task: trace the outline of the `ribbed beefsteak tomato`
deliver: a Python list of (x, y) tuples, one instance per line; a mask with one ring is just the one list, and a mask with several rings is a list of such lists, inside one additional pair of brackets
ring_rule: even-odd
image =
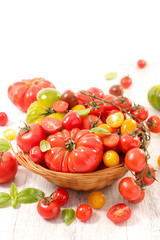
[(102, 159), (103, 155), (103, 145), (102, 141), (96, 134), (92, 133), (88, 130), (82, 130), (75, 128), (70, 131), (65, 129), (60, 132), (50, 135), (47, 139), (51, 146), (51, 149), (46, 152), (44, 157), (46, 164), (51, 170), (61, 172), (82, 173), (86, 173), (93, 172), (99, 165)]

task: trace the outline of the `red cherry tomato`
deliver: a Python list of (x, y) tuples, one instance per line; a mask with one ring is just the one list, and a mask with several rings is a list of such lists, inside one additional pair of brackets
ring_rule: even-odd
[(64, 112), (68, 109), (69, 105), (66, 101), (58, 100), (54, 102), (53, 105), (53, 110), (57, 112), (61, 112), (60, 113)]
[(144, 68), (146, 66), (147, 62), (145, 60), (141, 59), (139, 60), (138, 60), (137, 64), (139, 68)]
[(96, 87), (92, 87), (88, 89), (88, 93), (92, 95), (95, 95), (96, 97), (103, 98), (104, 94), (103, 90)]
[(62, 121), (62, 125), (65, 129), (70, 130), (74, 128), (79, 128), (81, 125), (81, 118), (77, 112), (71, 111), (72, 112), (68, 112), (64, 117)]
[[(142, 179), (141, 183), (145, 185), (145, 186), (149, 186), (149, 185), (153, 184), (154, 180), (155, 182), (156, 175), (155, 170), (152, 165), (148, 164), (149, 165), (144, 167), (144, 171), (142, 175)], [(138, 172), (134, 175), (136, 175), (136, 179), (139, 180), (140, 176), (140, 174), (139, 176), (140, 172)]]
[(34, 146), (34, 147), (30, 149), (30, 154), (29, 152), (30, 159), (34, 162), (38, 164), (39, 163), (43, 161), (44, 157), (44, 152), (42, 152), (39, 146)]
[(6, 125), (8, 121), (8, 117), (6, 113), (4, 112), (0, 112), (0, 126), (5, 126)]
[(117, 144), (118, 146), (119, 140), (119, 135), (115, 133), (110, 133), (112, 134), (108, 135), (107, 136), (102, 138), (102, 139), (104, 146), (109, 147), (110, 148), (111, 146), (111, 148), (116, 146)]
[(104, 103), (102, 101), (95, 99), (94, 102), (96, 104), (93, 104), (90, 100), (90, 104), (91, 104), (93, 105), (89, 105), (87, 106), (91, 109), (90, 112), (91, 115), (95, 115), (99, 117), (100, 116), (101, 116), (104, 111)]
[[(122, 98), (120, 95), (117, 100), (116, 102), (115, 100), (115, 104), (120, 107), (124, 109), (131, 108), (132, 106), (132, 102), (129, 98), (125, 97)], [(120, 102), (123, 100), (125, 102)]]
[(137, 172), (141, 171), (146, 165), (146, 155), (144, 151), (142, 149), (138, 148), (134, 148), (130, 149), (126, 154), (125, 157), (125, 164), (129, 170)]
[(126, 89), (130, 87), (132, 84), (132, 79), (128, 76), (124, 76), (126, 77), (123, 77), (120, 81), (121, 86)]
[(119, 184), (119, 191), (123, 198), (130, 201), (134, 200), (140, 197), (141, 193), (141, 188), (139, 187), (134, 179), (130, 177), (126, 177), (122, 179)]
[(125, 134), (121, 136), (119, 142), (119, 146), (121, 151), (125, 153), (127, 153), (130, 149), (135, 148), (139, 148), (140, 146), (140, 140), (138, 136), (136, 136), (134, 137), (128, 134)]
[(107, 217), (113, 222), (116, 223), (120, 223), (125, 221), (129, 219), (130, 218), (132, 213), (131, 210), (126, 204), (122, 203), (119, 203), (115, 205), (110, 208), (107, 213)]
[[(102, 120), (97, 117), (99, 116), (93, 115), (89, 115), (91, 114), (84, 116), (80, 119), (82, 120), (81, 123), (81, 124), (80, 128), (83, 129), (91, 129), (91, 127), (97, 127), (98, 126), (104, 123), (103, 122)], [(92, 122), (93, 122), (92, 126), (91, 125), (89, 118), (90, 117)]]
[(63, 188), (57, 188), (55, 192), (53, 194), (53, 198), (57, 198), (55, 199), (59, 202), (60, 206), (61, 206), (67, 203), (69, 198), (69, 194), (67, 190)]
[(4, 183), (8, 182), (14, 178), (16, 174), (18, 169), (18, 165), (17, 161), (13, 155), (9, 152), (3, 152), (2, 154), (1, 152), (0, 159), (0, 183)]
[(139, 105), (139, 107), (142, 109), (136, 110), (132, 110), (130, 113), (134, 115), (134, 116), (140, 120), (144, 121), (145, 120), (148, 118), (149, 113), (147, 109), (143, 106)]
[(137, 198), (137, 199), (130, 201), (131, 203), (136, 204), (141, 202), (141, 200), (142, 202), (145, 196), (145, 191), (143, 190), (141, 190), (141, 194), (140, 197)]
[(45, 117), (47, 118), (43, 118), (41, 121), (41, 125), (44, 130), (48, 133), (54, 133), (59, 131), (62, 127), (62, 122), (52, 117)]
[(84, 94), (80, 92), (88, 93), (86, 94), (90, 93), (89, 92), (85, 90), (81, 90), (77, 92), (78, 101), (78, 105), (79, 104), (85, 105), (83, 104), (90, 102), (90, 98)]
[(156, 133), (160, 133), (160, 117), (156, 115), (153, 115), (149, 117), (147, 121), (148, 128), (149, 128), (151, 132)]
[(92, 214), (92, 208), (87, 204), (82, 204), (77, 208), (76, 212), (76, 216), (80, 221), (84, 222), (91, 218)]
[[(48, 203), (43, 202), (46, 200), (42, 199), (38, 202), (37, 206), (37, 210), (40, 216), (41, 216), (46, 219), (53, 219), (59, 215), (60, 211), (60, 205), (58, 201), (54, 200)], [(47, 197), (46, 199), (48, 199)]]

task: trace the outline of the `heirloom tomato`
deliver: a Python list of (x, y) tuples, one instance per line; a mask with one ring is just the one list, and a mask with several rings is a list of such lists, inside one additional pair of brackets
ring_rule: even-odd
[(74, 128), (74, 129), (70, 131), (65, 129), (60, 132), (50, 135), (47, 139), (51, 146), (51, 149), (46, 152), (44, 157), (46, 164), (51, 170), (59, 172), (85, 173), (94, 171), (99, 165), (102, 159), (103, 153), (103, 144), (100, 138), (96, 135), (88, 130), (79, 130), (78, 128)]
[(10, 86), (9, 85), (8, 92), (8, 96), (9, 98), (13, 103), (15, 105), (21, 110), (25, 112), (26, 112), (28, 108), (36, 99), (37, 94), (41, 89), (46, 88), (55, 88), (55, 87), (51, 82), (46, 80), (43, 78), (33, 78), (35, 79), (27, 80), (22, 80), (21, 82), (17, 82)]
[(153, 107), (159, 111), (160, 111), (160, 85), (156, 85), (154, 86), (149, 90), (148, 94), (148, 98), (149, 102), (151, 105)]
[(125, 221), (129, 219), (130, 218), (132, 213), (131, 210), (126, 204), (122, 203), (119, 203), (115, 205), (110, 208), (107, 213), (107, 217), (114, 223), (120, 223)]

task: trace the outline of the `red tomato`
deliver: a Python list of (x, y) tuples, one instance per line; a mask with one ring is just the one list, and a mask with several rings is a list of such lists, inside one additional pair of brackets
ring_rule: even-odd
[(35, 123), (27, 125), (23, 128), (21, 128), (16, 137), (17, 144), (24, 152), (29, 153), (30, 149), (35, 146), (39, 145), (42, 140), (46, 139), (46, 134), (43, 128), (39, 124)]
[(121, 104), (122, 98), (120, 95), (115, 103), (116, 105), (124, 109), (131, 108), (132, 107), (132, 103), (130, 99), (126, 97), (123, 97), (124, 102), (122, 103)]
[(126, 133), (127, 134), (125, 134), (120, 137), (119, 144), (120, 149), (122, 152), (127, 153), (130, 149), (135, 148), (139, 148), (140, 146), (140, 140), (138, 136), (136, 136), (134, 137)]
[(141, 193), (141, 188), (139, 187), (134, 179), (130, 177), (126, 177), (122, 179), (119, 184), (119, 191), (123, 198), (127, 200), (132, 201), (140, 197)]
[(139, 68), (144, 68), (146, 65), (147, 64), (145, 60), (141, 59), (139, 60), (138, 60), (137, 64)]
[(66, 90), (66, 91), (62, 93), (61, 97), (61, 101), (62, 100), (68, 103), (69, 105), (69, 109), (70, 109), (76, 105), (77, 105), (78, 101), (77, 94), (72, 91), (73, 90)]
[(80, 92), (88, 93), (86, 94), (90, 93), (89, 92), (85, 90), (81, 90), (77, 92), (78, 101), (78, 105), (79, 104), (85, 105), (83, 104), (90, 102), (90, 98), (84, 94)]
[(102, 98), (107, 101), (109, 102), (107, 103), (106, 101), (104, 104), (104, 110), (102, 114), (103, 114), (103, 116), (107, 117), (109, 112), (110, 111), (114, 109), (116, 109), (116, 107), (109, 103), (111, 102), (115, 103), (115, 102), (117, 99), (117, 97), (112, 95), (106, 95)]
[[(54, 200), (48, 203), (44, 203), (45, 200), (43, 198), (38, 202), (37, 206), (37, 210), (40, 216), (41, 216), (46, 219), (53, 219), (59, 215), (60, 211), (60, 205), (58, 201)], [(47, 197), (46, 199), (48, 199)]]
[(138, 148), (133, 148), (131, 149), (126, 153), (125, 158), (125, 164), (128, 169), (132, 171), (138, 172), (142, 170), (146, 165), (146, 155), (144, 151), (142, 149)]
[(54, 133), (59, 131), (62, 127), (62, 122), (52, 117), (45, 117), (47, 118), (43, 118), (41, 121), (41, 124), (42, 128), (46, 131), (44, 132), (50, 133)]
[[(145, 166), (144, 171), (142, 175), (142, 179), (141, 183), (145, 185), (145, 186), (149, 186), (150, 185), (155, 181), (156, 175), (155, 170), (152, 165), (148, 164), (148, 166)], [(139, 180), (140, 172), (138, 172), (134, 175), (136, 175), (136, 179)]]
[(16, 174), (18, 169), (18, 165), (17, 161), (13, 155), (9, 152), (3, 152), (2, 154), (1, 152), (0, 159), (0, 183), (4, 183), (8, 182), (14, 178)]
[(92, 87), (88, 89), (88, 93), (92, 95), (95, 95), (96, 97), (103, 98), (104, 97), (104, 93), (103, 90), (96, 87)]
[(123, 91), (123, 89), (121, 85), (117, 84), (115, 85), (114, 85), (109, 88), (109, 92), (111, 95), (118, 96), (122, 95)]
[(4, 112), (0, 112), (0, 126), (5, 126), (6, 125), (8, 121), (8, 117), (6, 113)]
[(145, 191), (143, 190), (141, 190), (141, 194), (140, 197), (139, 197), (136, 199), (129, 202), (136, 204), (141, 202), (141, 200), (142, 202), (145, 196)]
[(113, 222), (116, 223), (120, 223), (125, 221), (129, 219), (130, 218), (132, 213), (131, 210), (126, 204), (122, 203), (119, 203), (115, 205), (110, 208), (107, 213), (107, 217)]
[(126, 77), (123, 77), (120, 81), (121, 86), (126, 89), (130, 87), (132, 84), (132, 79), (128, 76), (124, 76)]
[(84, 222), (91, 218), (92, 214), (92, 208), (87, 204), (82, 204), (77, 208), (76, 212), (76, 216), (80, 221)]
[(54, 102), (53, 105), (53, 110), (57, 112), (61, 112), (60, 113), (64, 112), (68, 109), (69, 105), (66, 101), (58, 100)]
[(156, 115), (153, 115), (149, 117), (147, 121), (147, 124), (151, 132), (156, 133), (160, 133), (160, 117)]
[[(149, 113), (147, 109), (143, 106), (140, 105), (139, 107), (142, 109), (136, 110), (132, 110), (130, 113), (134, 115), (134, 116), (140, 120), (144, 121), (145, 120), (148, 118)], [(134, 120), (134, 117), (133, 118)]]
[(73, 111), (69, 112), (64, 116), (64, 117), (62, 121), (62, 125), (65, 129), (70, 130), (74, 128), (79, 128), (81, 125), (81, 118), (77, 112)]
[[(94, 115), (90, 115), (91, 114), (81, 117), (81, 124), (80, 128), (83, 129), (90, 129), (92, 128), (100, 125), (104, 123), (103, 122), (102, 120), (97, 117), (99, 116)], [(90, 123), (89, 117), (90, 117), (93, 124)]]
[(61, 206), (67, 203), (69, 199), (69, 194), (67, 190), (63, 188), (57, 188), (55, 192), (53, 194), (53, 198), (56, 198), (56, 201), (58, 201), (60, 205)]
[[(87, 106), (91, 109), (90, 112), (91, 115), (95, 115), (99, 117), (100, 116), (101, 116), (104, 111), (104, 103), (102, 101), (95, 99), (94, 102), (96, 104), (93, 104), (90, 100), (90, 104), (91, 104), (93, 105), (89, 105)], [(99, 104), (100, 103), (102, 104)]]
[(37, 94), (39, 91), (40, 90), (44, 88), (55, 88), (55, 87), (52, 83), (48, 81), (43, 78), (33, 78), (35, 79), (27, 80), (22, 80), (21, 82), (17, 82), (10, 86), (9, 85), (8, 92), (8, 96), (9, 98), (13, 103), (15, 105), (21, 110), (25, 112), (26, 112), (28, 108), (36, 99)]
[(84, 130), (74, 129), (70, 131), (65, 129), (61, 131), (63, 132), (58, 132), (49, 136), (47, 139), (51, 146), (51, 150), (48, 150), (45, 154), (45, 160), (46, 164), (51, 170), (61, 172), (74, 172), (85, 173), (94, 171), (99, 165), (102, 159), (103, 153), (103, 144), (100, 138), (96, 134), (92, 133), (88, 130)]
[(35, 146), (31, 148), (30, 151), (29, 156), (32, 161), (38, 164), (39, 163), (43, 161), (44, 157), (44, 152), (42, 152), (39, 146)]
[(119, 140), (119, 135), (115, 133), (110, 133), (112, 134), (108, 135), (107, 136), (102, 138), (102, 139), (104, 146), (109, 147), (110, 148), (111, 146), (111, 148), (116, 146), (117, 144), (118, 146)]

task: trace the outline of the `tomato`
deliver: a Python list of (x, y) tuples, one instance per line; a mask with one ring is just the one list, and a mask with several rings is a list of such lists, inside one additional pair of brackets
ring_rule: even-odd
[(111, 102), (113, 102), (115, 104), (116, 99), (117, 100), (116, 96), (111, 95), (107, 94), (109, 95), (105, 95), (103, 98), (105, 101), (108, 101), (108, 103), (106, 102), (104, 104), (104, 110), (102, 114), (103, 116), (107, 117), (108, 115), (108, 111), (109, 113), (112, 109), (113, 110), (117, 108), (110, 103)]
[(136, 129), (137, 125), (136, 121), (132, 119), (128, 118), (129, 119), (125, 119), (121, 126), (121, 133), (122, 135), (128, 133), (128, 132), (131, 133)]
[(84, 105), (78, 104), (71, 108), (72, 111), (76, 111), (85, 110), (86, 109)]
[(154, 115), (150, 116), (147, 120), (147, 122), (148, 128), (149, 128), (151, 132), (156, 133), (160, 133), (160, 117), (156, 115)]
[(130, 87), (132, 84), (132, 79), (128, 76), (124, 76), (126, 77), (123, 77), (120, 81), (121, 86), (126, 89)]
[(115, 104), (119, 107), (125, 109), (131, 108), (132, 107), (132, 103), (130, 99), (126, 97), (122, 96), (124, 97), (121, 96), (120, 95), (114, 103)]
[(63, 188), (57, 188), (55, 192), (54, 192), (52, 197), (57, 199), (55, 200), (58, 201), (60, 205), (61, 206), (62, 206), (68, 202), (69, 198), (69, 194), (67, 190)]
[(143, 106), (139, 105), (140, 109), (136, 110), (131, 110), (130, 113), (140, 120), (144, 121), (145, 120), (148, 118), (149, 113), (147, 109)]
[(62, 100), (68, 103), (69, 105), (69, 109), (70, 109), (76, 105), (77, 105), (78, 101), (78, 98), (76, 93), (71, 90), (67, 90), (63, 92), (61, 96), (61, 100)]
[(18, 165), (17, 161), (13, 155), (9, 152), (3, 152), (2, 154), (1, 152), (0, 159), (0, 183), (4, 183), (8, 182), (14, 178), (16, 174), (18, 169)]
[[(37, 210), (40, 216), (41, 216), (46, 219), (53, 219), (59, 215), (60, 211), (60, 205), (58, 201), (52, 199), (52, 201), (48, 203), (45, 203), (45, 201), (47, 201), (42, 198), (38, 203), (37, 206)], [(47, 199), (49, 198), (45, 198)]]
[(99, 209), (103, 207), (105, 203), (106, 199), (105, 201), (105, 196), (102, 192), (98, 191), (95, 191), (91, 192), (88, 196), (88, 204), (92, 207), (96, 209)]
[(42, 128), (46, 131), (44, 132), (50, 133), (54, 133), (59, 131), (62, 127), (62, 122), (54, 118), (50, 117), (45, 117), (47, 118), (43, 118), (41, 121), (41, 124)]
[[(90, 129), (94, 127), (96, 127), (104, 123), (103, 122), (102, 120), (97, 117), (99, 116), (88, 114), (90, 115), (88, 115), (81, 117), (81, 124), (80, 128), (83, 129)], [(92, 125), (89, 119), (90, 118), (92, 122)]]
[(130, 218), (132, 213), (131, 210), (126, 204), (122, 203), (119, 203), (115, 205), (110, 208), (107, 213), (107, 217), (114, 223), (120, 223), (125, 221), (129, 219)]
[(77, 112), (71, 111), (72, 112), (68, 112), (63, 119), (62, 124), (65, 129), (70, 130), (74, 128), (79, 128), (81, 125), (81, 118)]
[(130, 201), (131, 203), (135, 204), (139, 203), (144, 200), (145, 195), (145, 191), (143, 190), (141, 190), (141, 193), (140, 197), (137, 198), (137, 199)]
[(103, 144), (107, 147), (116, 147), (114, 146), (118, 145), (119, 141), (119, 135), (115, 133), (110, 133), (112, 134), (108, 135), (107, 136), (102, 138)]
[(90, 101), (88, 107), (89, 108), (91, 109), (90, 112), (91, 115), (95, 115), (99, 117), (100, 116), (101, 116), (104, 111), (104, 103), (101, 101), (96, 99), (95, 98), (93, 102)]
[(130, 149), (126, 154), (125, 157), (125, 164), (128, 169), (132, 171), (137, 172), (141, 171), (146, 165), (146, 155), (144, 151), (142, 149), (138, 148), (134, 148)]
[[(146, 186), (148, 186), (152, 184), (153, 184), (154, 180), (155, 182), (156, 175), (155, 170), (152, 165), (148, 164), (149, 165), (144, 167), (144, 172), (142, 172), (142, 179), (141, 183), (142, 184)], [(139, 179), (140, 177), (141, 172), (138, 172), (134, 175), (136, 175), (136, 179), (139, 180), (141, 180), (141, 179)]]
[(152, 87), (148, 92), (148, 100), (152, 107), (153, 107), (159, 111), (160, 111), (160, 85), (156, 85)]
[(58, 100), (54, 102), (53, 105), (53, 110), (57, 112), (61, 112), (60, 113), (64, 112), (68, 109), (69, 105), (67, 102), (60, 100)]
[(33, 78), (35, 79), (27, 80), (22, 80), (21, 82), (17, 82), (10, 86), (9, 85), (8, 92), (8, 96), (9, 98), (13, 103), (15, 105), (21, 110), (25, 112), (26, 112), (29, 107), (36, 99), (37, 94), (41, 89), (46, 88), (52, 88), (54, 89), (55, 87), (51, 82), (46, 80), (43, 78)]
[(88, 93), (92, 95), (95, 95), (96, 97), (103, 98), (104, 97), (104, 93), (102, 89), (96, 87), (92, 87), (88, 89)]
[(119, 191), (123, 198), (130, 201), (134, 200), (140, 197), (141, 193), (141, 188), (139, 187), (134, 179), (130, 177), (126, 177), (122, 179), (119, 184)]
[[(112, 128), (107, 124), (102, 124), (97, 127), (99, 127), (108, 131), (111, 133), (112, 132)], [(97, 136), (101, 137), (101, 138), (106, 136), (107, 134), (99, 132), (94, 132)]]
[(139, 148), (140, 146), (140, 140), (138, 136), (134, 136), (134, 137), (126, 133), (127, 134), (125, 134), (120, 137), (119, 144), (120, 149), (122, 152), (127, 153), (130, 149), (135, 148)]
[(29, 156), (32, 161), (38, 164), (39, 163), (43, 161), (44, 157), (44, 152), (42, 152), (39, 146), (35, 146), (31, 148), (30, 151)]
[(39, 124), (33, 123), (34, 124), (27, 125), (26, 124), (24, 128), (21, 128), (16, 137), (17, 144), (20, 148), (22, 150), (27, 153), (29, 153), (30, 149), (35, 146), (39, 145), (42, 140), (46, 139), (46, 134), (44, 130)]
[(141, 59), (139, 60), (138, 60), (137, 64), (139, 68), (144, 68), (146, 66), (147, 62), (145, 60)]
[(87, 204), (82, 204), (77, 208), (76, 212), (76, 216), (80, 221), (84, 222), (91, 218), (92, 214), (92, 208)]
[(91, 101), (89, 97), (82, 93), (80, 92), (83, 92), (88, 94), (90, 93), (86, 90), (79, 90), (77, 93), (78, 100), (78, 104), (86, 105), (84, 104), (87, 103)]
[(65, 129), (60, 132), (50, 135), (47, 139), (51, 146), (51, 150), (48, 150), (45, 154), (45, 160), (46, 164), (51, 170), (61, 172), (69, 172), (76, 173), (74, 172), (84, 173), (91, 172), (95, 170), (99, 165), (102, 159), (103, 153), (103, 144), (100, 138), (96, 135), (88, 130), (80, 130), (76, 128), (70, 131)]
[(6, 128), (3, 132), (3, 136), (7, 139), (10, 140), (14, 140), (16, 136), (16, 130), (11, 128), (7, 129)]
[(157, 159), (157, 163), (160, 168), (160, 154)]
[(0, 112), (0, 126), (5, 126), (6, 125), (8, 121), (8, 117), (6, 113), (4, 112)]
[(117, 112), (108, 116), (106, 120), (106, 122), (109, 126), (113, 128), (117, 128), (121, 126), (124, 120), (124, 116), (122, 112), (121, 114), (120, 110), (119, 112)]
[(55, 89), (47, 88), (39, 91), (37, 95), (37, 99), (38, 101), (33, 102), (28, 109), (27, 112), (26, 122), (29, 124), (32, 123), (36, 123), (41, 124), (41, 119), (42, 119), (48, 116), (51, 117), (52, 117), (60, 121), (62, 121), (62, 120), (65, 115), (65, 113), (59, 113), (54, 111), (52, 107), (54, 102), (61, 99), (61, 94)]
[(121, 85), (117, 84), (118, 85), (114, 85), (109, 88), (109, 92), (111, 95), (118, 96), (122, 95), (123, 91), (123, 89)]
[(113, 167), (119, 164), (120, 159), (118, 153), (112, 150), (109, 150), (105, 152), (103, 156), (103, 160), (104, 164), (108, 167)]

